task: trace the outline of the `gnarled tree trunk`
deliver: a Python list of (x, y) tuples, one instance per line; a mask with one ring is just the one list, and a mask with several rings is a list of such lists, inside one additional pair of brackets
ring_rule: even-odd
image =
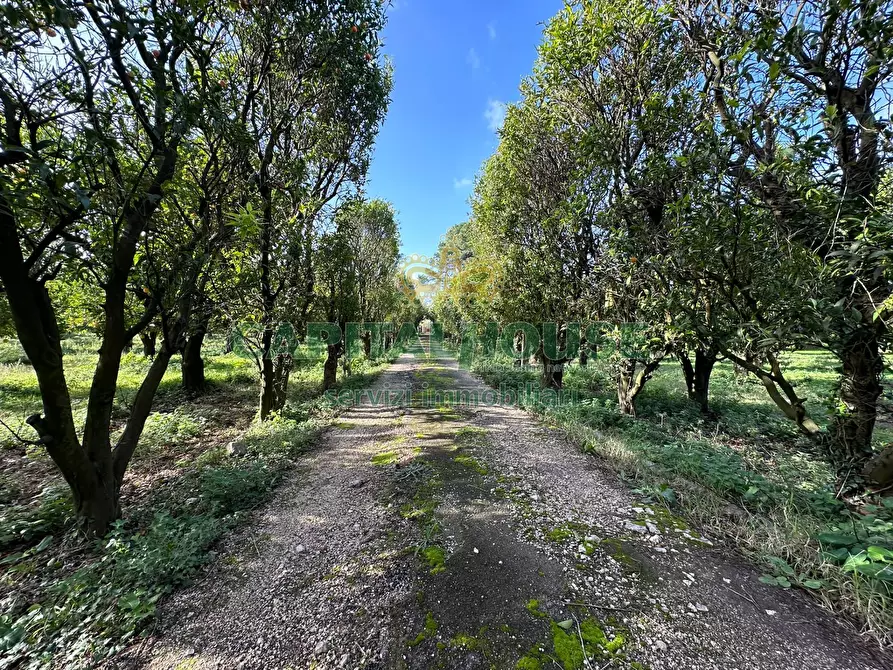
[(877, 416), (878, 399), (882, 392), (880, 381), (884, 363), (874, 328), (862, 326), (843, 345), (839, 354), (842, 365), (842, 372), (839, 391), (839, 398), (847, 410), (835, 418), (830, 446), (832, 459), (839, 463), (864, 463), (872, 457), (872, 435)]
[(647, 361), (639, 361), (635, 359), (625, 359), (619, 363), (617, 371), (617, 382), (618, 404), (621, 413), (636, 416), (635, 401), (647, 382), (658, 368), (666, 353), (665, 352)]
[(817, 424), (811, 419), (804, 406), (806, 399), (797, 396), (795, 388), (784, 375), (777, 357), (775, 353), (766, 353), (765, 357), (771, 366), (769, 372), (754, 362), (755, 358), (738, 356), (726, 347), (718, 343), (721, 352), (726, 358), (757, 377), (761, 381), (770, 397), (789, 419), (793, 420), (804, 434), (814, 438), (819, 434), (820, 430)]

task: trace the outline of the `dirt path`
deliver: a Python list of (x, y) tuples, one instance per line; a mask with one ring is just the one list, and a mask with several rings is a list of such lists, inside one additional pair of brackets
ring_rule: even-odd
[(559, 434), (512, 407), (422, 406), (424, 390), (451, 388), (484, 395), (487, 388), (450, 361), (404, 356), (378, 380), (373, 392), (398, 394), (413, 385), (413, 407), (364, 404), (345, 413), (342, 420), (302, 462), (257, 519), (227, 540), (207, 577), (163, 605), (158, 630), (151, 642), (121, 661), (122, 665), (158, 668), (590, 668), (884, 669), (893, 665), (801, 595), (760, 584), (758, 571), (703, 539), (662, 508), (643, 504), (619, 480)]

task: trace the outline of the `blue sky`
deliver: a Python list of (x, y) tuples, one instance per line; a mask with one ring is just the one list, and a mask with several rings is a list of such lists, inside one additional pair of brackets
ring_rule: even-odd
[(562, 7), (561, 0), (395, 0), (383, 36), (384, 50), (394, 65), (394, 88), (388, 116), (379, 135), (367, 186), (367, 196), (386, 199), (394, 204), (401, 225), (402, 253), (431, 255), (435, 251), (440, 238), (450, 226), (466, 220), (474, 175), (498, 144), (497, 129), (505, 102), (517, 101), (519, 83), (531, 72), (542, 33), (542, 24)]

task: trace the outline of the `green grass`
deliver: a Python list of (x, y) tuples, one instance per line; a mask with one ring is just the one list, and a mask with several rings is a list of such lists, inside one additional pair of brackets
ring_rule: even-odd
[[(288, 404), (271, 422), (254, 421), (258, 392), (254, 361), (222, 352), (222, 343), (212, 338), (204, 351), (209, 392), (194, 399), (181, 391), (179, 361), (175, 356), (163, 380), (129, 473), (130, 492), (123, 519), (95, 546), (85, 548), (74, 527), (73, 509), (68, 490), (43, 450), (23, 447), (14, 437), (4, 434), (0, 441), (12, 466), (0, 475), (0, 651), (2, 659), (29, 667), (79, 667), (95, 664), (133, 642), (153, 620), (159, 599), (188, 581), (209, 558), (213, 543), (265, 500), (304, 449), (338, 413), (338, 408), (321, 396), (322, 365), (299, 363), (291, 374)], [(41, 409), (35, 376), (16, 342), (0, 339), (0, 417), (24, 437), (32, 437), (23, 418)], [(79, 429), (82, 424), (96, 356), (97, 341), (87, 335), (64, 340), (65, 366)], [(112, 431), (120, 430), (150, 361), (135, 351), (124, 356), (115, 400)], [(352, 376), (340, 379), (340, 388), (365, 388), (388, 361), (354, 362)], [(246, 446), (244, 455), (227, 456), (226, 444), (236, 438)], [(165, 486), (155, 486), (162, 472)]]
[[(30, 429), (23, 423), (26, 417), (41, 410), (41, 400), (34, 373), (17, 342), (7, 338), (0, 341), (0, 418), (23, 436), (27, 436)], [(97, 358), (98, 342), (93, 336), (77, 335), (64, 339), (63, 346), (66, 377), (71, 395), (76, 427), (81, 430), (86, 413), (88, 395)], [(206, 360), (205, 374), (211, 391), (227, 388), (249, 388), (255, 383), (256, 375), (254, 361), (231, 354), (216, 354)], [(130, 407), (150, 363), (136, 348), (123, 355), (113, 409), (113, 419), (120, 422), (127, 418)], [(181, 389), (180, 359), (176, 355), (172, 360), (157, 392), (156, 405), (168, 403), (175, 405), (186, 396)], [(0, 435), (0, 448), (16, 446), (17, 441), (4, 430)], [(205, 354), (220, 348), (211, 344)], [(153, 420), (150, 416), (150, 433)]]
[[(838, 499), (836, 474), (816, 446), (797, 432), (796, 426), (780, 413), (756, 379), (736, 373), (730, 363), (718, 363), (711, 379), (711, 406), (718, 418), (703, 418), (697, 406), (688, 399), (678, 361), (667, 361), (648, 383), (637, 402), (637, 419), (618, 413), (610, 366), (601, 360), (584, 368), (569, 365), (565, 375), (565, 393), (577, 395), (575, 401), (556, 406), (528, 406), (550, 424), (564, 429), (588, 451), (602, 458), (656, 507), (677, 508), (702, 529), (731, 539), (765, 569), (767, 580), (784, 587), (803, 586), (829, 606), (860, 619), (867, 630), (884, 643), (893, 642), (893, 552), (893, 514), (893, 498), (844, 502)], [(786, 355), (783, 367), (819, 425), (827, 425), (837, 379), (832, 356), (824, 352), (806, 351)], [(479, 363), (474, 370), (490, 385), (520, 388), (538, 380), (538, 370), (515, 368), (505, 360)], [(878, 448), (891, 438), (885, 424), (876, 431)]]
[(370, 460), (373, 465), (382, 466), (395, 464), (400, 459), (396, 451), (388, 451), (374, 455)]

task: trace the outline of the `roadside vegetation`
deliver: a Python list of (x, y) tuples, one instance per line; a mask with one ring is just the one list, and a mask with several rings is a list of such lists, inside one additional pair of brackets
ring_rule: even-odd
[[(477, 173), (469, 219), (449, 229), (439, 254), (454, 261), (432, 308), (446, 335), (489, 382), (531, 383), (546, 390), (580, 391), (580, 403), (534, 408), (572, 432), (658, 501), (684, 505), (707, 525), (763, 557), (767, 580), (782, 587), (802, 587), (857, 618), (877, 639), (890, 644), (893, 549), (890, 532), (893, 484), (889, 372), (893, 307), (893, 137), (889, 120), (893, 7), (889, 2), (854, 3), (832, 0), (768, 3), (580, 0), (566, 4), (546, 25), (532, 72), (521, 81), (519, 100), (507, 107), (498, 147)], [(494, 351), (511, 359), (493, 363)]]
[[(257, 392), (253, 364), (246, 358), (223, 353), (223, 340), (212, 339), (206, 347), (207, 391), (199, 397), (184, 392), (179, 366), (171, 366), (161, 384), (156, 403), (122, 490), (123, 516), (103, 538), (86, 544), (79, 529), (70, 491), (42, 449), (22, 444), (8, 434), (2, 440), (0, 486), (0, 583), (4, 594), (0, 604), (0, 649), (4, 667), (90, 666), (128, 646), (152, 624), (160, 597), (189, 581), (214, 554), (214, 543), (265, 501), (301, 453), (340, 410), (322, 396), (323, 361), (304, 363), (293, 371), (289, 398), (282, 410), (265, 422), (255, 421)], [(39, 407), (40, 400), (32, 370), (21, 362), (22, 350), (5, 339), (0, 367), (1, 418), (12, 427), (22, 414)], [(96, 337), (76, 336), (65, 341), (67, 374), (70, 380), (87, 379), (95, 355)], [(122, 408), (115, 423), (123, 424), (127, 401), (150, 362), (140, 353), (126, 354), (116, 404)], [(356, 362), (352, 373), (336, 389), (366, 388), (390, 358)], [(89, 385), (72, 382), (75, 407), (82, 401)]]
[[(803, 588), (832, 610), (842, 613), (883, 644), (889, 644), (893, 621), (893, 498), (844, 500), (840, 481), (820, 450), (768, 402), (761, 384), (725, 361), (715, 368), (710, 400), (716, 414), (705, 418), (696, 403), (688, 399), (684, 378), (677, 364), (662, 365), (639, 399), (636, 419), (619, 412), (609, 362), (590, 362), (587, 367), (573, 365), (566, 367), (563, 404), (530, 401), (526, 406), (548, 424), (566, 432), (610, 467), (651, 504), (684, 514), (698, 527), (747, 553), (764, 571), (762, 580), (782, 588)], [(835, 375), (830, 355), (817, 351), (800, 351), (784, 357), (799, 392), (832, 401)], [(540, 371), (534, 366), (516, 367), (511, 360), (481, 360), (473, 370), (494, 388), (521, 388), (538, 382)], [(893, 424), (877, 429), (878, 440), (890, 440)]]

